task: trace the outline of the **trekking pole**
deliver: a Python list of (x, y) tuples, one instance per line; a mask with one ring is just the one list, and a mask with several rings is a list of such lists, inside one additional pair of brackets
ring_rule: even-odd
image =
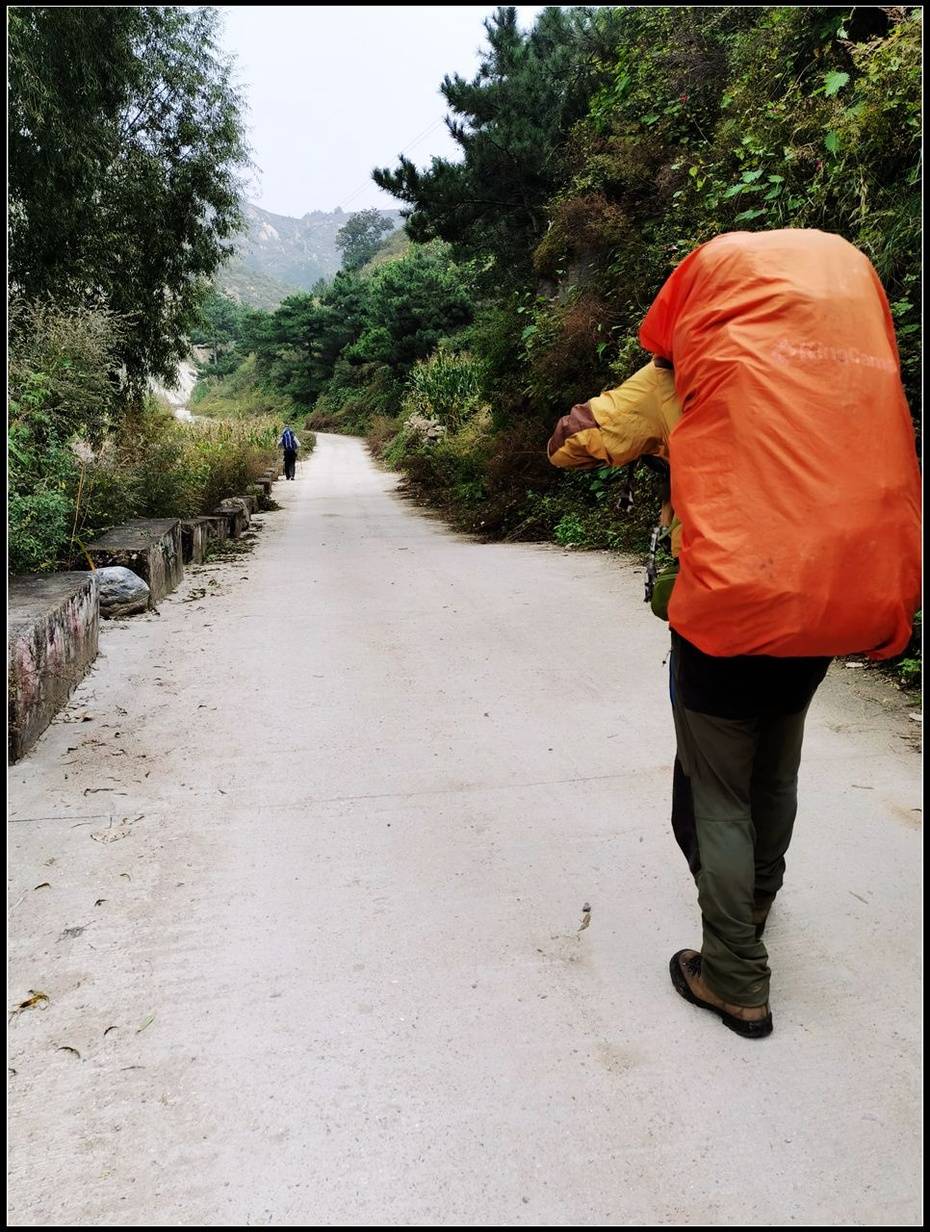
[(656, 556), (661, 528), (658, 524), (652, 531), (648, 553), (645, 574), (645, 585), (644, 602), (649, 602), (653, 593), (656, 576)]
[(638, 459), (626, 467), (626, 479), (615, 506), (616, 511), (622, 515), (627, 515), (635, 505), (634, 492), (634, 477), (637, 465)]
[(645, 574), (645, 585), (644, 602), (650, 602), (654, 591), (657, 574), (657, 554), (660, 541), (669, 534), (669, 528), (658, 524), (653, 529), (650, 541)]

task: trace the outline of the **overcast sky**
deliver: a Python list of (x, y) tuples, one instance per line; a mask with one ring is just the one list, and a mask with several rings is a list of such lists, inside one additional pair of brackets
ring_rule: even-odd
[[(394, 165), (403, 150), (419, 165), (427, 165), (432, 155), (451, 156), (456, 149), (441, 121), (446, 111), (438, 89), (445, 73), (474, 74), (484, 36), (482, 22), (495, 7), (221, 6), (224, 49), (236, 56), (239, 82), (247, 99), (250, 142), (257, 167), (248, 199), (272, 212), (300, 217), (307, 211), (397, 206), (397, 202), (377, 188), (369, 178), (372, 166)], [(529, 26), (541, 7), (519, 7), (520, 25)]]

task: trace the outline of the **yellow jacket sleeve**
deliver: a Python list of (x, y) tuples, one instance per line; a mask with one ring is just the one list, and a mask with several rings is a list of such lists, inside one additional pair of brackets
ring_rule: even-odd
[[(548, 456), (551, 463), (561, 468), (623, 467), (646, 453), (668, 459), (668, 435), (681, 414), (671, 371), (649, 363), (618, 388), (607, 391), (585, 403), (577, 405), (558, 422), (548, 445)], [(677, 556), (680, 549), (681, 526), (669, 507), (672, 553)]]
[(623, 467), (645, 453), (667, 456), (666, 438), (657, 391), (656, 370), (650, 363), (621, 386), (574, 407), (568, 415), (559, 420), (548, 446), (549, 461), (555, 466), (569, 468), (603, 465)]

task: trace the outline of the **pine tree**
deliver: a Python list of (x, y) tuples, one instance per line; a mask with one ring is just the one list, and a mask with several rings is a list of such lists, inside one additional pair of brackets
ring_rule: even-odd
[(546, 204), (560, 183), (560, 152), (570, 127), (585, 114), (594, 83), (604, 77), (603, 62), (611, 49), (617, 10), (549, 7), (543, 9), (530, 33), (520, 32), (514, 7), (501, 7), (484, 23), (488, 40), (477, 75), (469, 82), (458, 75), (445, 77), (441, 89), (452, 114), (445, 123), (462, 152), (461, 162), (435, 158), (424, 172), (402, 155), (396, 169), (380, 168), (372, 172), (375, 183), (409, 205), (407, 230), (416, 242), (439, 238), (451, 242), (460, 258), (480, 257), (491, 284), (518, 283), (528, 270), (531, 252), (546, 230)]

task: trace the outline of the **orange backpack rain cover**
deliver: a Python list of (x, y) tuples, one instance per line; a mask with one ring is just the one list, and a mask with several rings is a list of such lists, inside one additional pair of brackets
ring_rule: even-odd
[(881, 283), (868, 258), (838, 235), (790, 228), (767, 233), (727, 233), (697, 249), (671, 274), (645, 317), (639, 336), (645, 349), (671, 360), (684, 414), (670, 435), (672, 502), (682, 525), (680, 572), (670, 601), (669, 622), (682, 636), (710, 655), (832, 656), (864, 651), (879, 660), (904, 650), (920, 598), (920, 484), (913, 428), (901, 382), (892, 318)]

